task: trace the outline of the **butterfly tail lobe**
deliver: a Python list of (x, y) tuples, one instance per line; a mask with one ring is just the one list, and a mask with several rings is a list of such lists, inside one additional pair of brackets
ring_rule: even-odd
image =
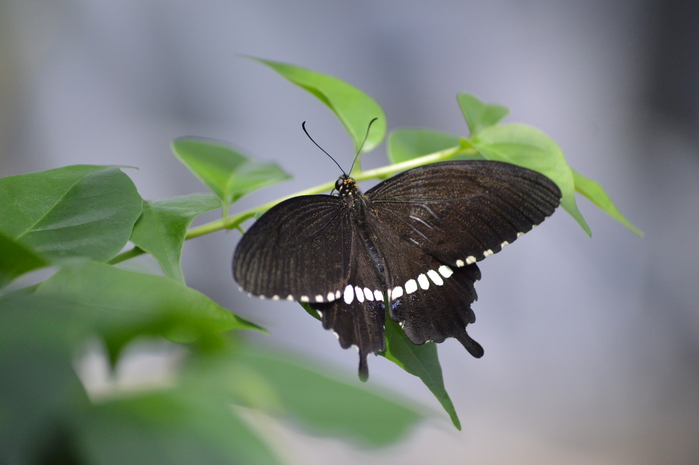
[(360, 381), (365, 382), (368, 380), (369, 374), (368, 369), (367, 354), (360, 352), (359, 357), (359, 366), (358, 373)]
[(359, 379), (365, 382), (368, 378), (368, 367), (367, 356), (372, 353), (376, 354), (385, 351), (385, 340), (384, 336), (385, 312), (383, 302), (372, 301), (370, 302), (365, 300), (363, 305), (355, 299), (351, 304), (346, 304), (344, 300), (340, 300), (330, 303), (311, 303), (310, 306), (322, 314), (323, 327), (334, 332), (338, 339), (341, 347), (345, 349), (355, 347), (359, 354)]
[(481, 358), (484, 354), (484, 350), (482, 346), (476, 341), (470, 337), (466, 331), (462, 331), (464, 333), (455, 335), (455, 337), (473, 357), (477, 358)]

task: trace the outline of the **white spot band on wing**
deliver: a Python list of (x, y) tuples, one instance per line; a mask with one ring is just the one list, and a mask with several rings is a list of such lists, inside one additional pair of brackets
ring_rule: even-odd
[(420, 274), (417, 279), (419, 285), (421, 289), (426, 290), (429, 288), (429, 281), (426, 275), (424, 274)]
[(364, 302), (365, 299), (363, 291), (359, 286), (355, 286), (355, 294), (357, 299), (360, 303)]
[(439, 273), (445, 278), (448, 278), (452, 276), (453, 272), (453, 270), (449, 267), (445, 265), (443, 265), (438, 268)]
[(413, 279), (409, 279), (405, 284), (405, 290), (407, 294), (410, 294), (416, 291), (417, 291), (418, 287), (417, 282)]
[(437, 271), (433, 270), (429, 270), (426, 275), (431, 279), (434, 284), (440, 286), (444, 284), (444, 282), (442, 278)]
[(344, 301), (347, 305), (351, 304), (354, 299), (354, 290), (353, 286), (349, 285), (347, 285), (344, 291)]

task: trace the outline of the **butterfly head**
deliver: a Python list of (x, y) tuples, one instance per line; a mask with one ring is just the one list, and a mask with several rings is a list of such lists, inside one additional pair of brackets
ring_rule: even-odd
[(344, 174), (336, 180), (335, 188), (338, 192), (340, 197), (344, 197), (351, 196), (357, 193), (358, 190), (356, 181), (353, 178), (346, 174)]

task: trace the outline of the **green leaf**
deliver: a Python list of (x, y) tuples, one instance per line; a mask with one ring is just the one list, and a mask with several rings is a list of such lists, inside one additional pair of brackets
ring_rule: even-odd
[(116, 255), (126, 244), (134, 224), (142, 211), (142, 201), (132, 181), (118, 167), (106, 166), (75, 165), (62, 168), (0, 179), (0, 230), (14, 240), (30, 247), (37, 253), (51, 260), (58, 260), (69, 257), (88, 257), (97, 261), (105, 261)]
[(414, 407), (395, 399), (395, 395), (389, 395), (355, 380), (327, 374), (329, 369), (310, 365), (284, 354), (258, 348), (231, 352), (220, 358), (216, 365), (210, 364), (190, 373), (189, 377), (196, 384), (205, 384), (210, 389), (226, 393), (239, 404), (264, 411), (294, 422), (315, 434), (352, 439), (363, 445), (382, 446), (393, 443), (405, 436), (409, 429), (423, 417)]
[(463, 93), (458, 93), (457, 98), (458, 102), (469, 127), (471, 135), (473, 135), (487, 127), (496, 125), (501, 120), (509, 113), (509, 109), (503, 106), (495, 104), (486, 104), (471, 94)]
[(266, 162), (254, 161), (237, 149), (222, 142), (209, 139), (190, 137), (175, 139), (172, 144), (173, 153), (185, 166), (217, 195), (223, 203), (225, 217), (229, 206), (243, 196), (261, 188), (269, 186), (290, 178), (290, 175), (274, 162)]
[(441, 151), (454, 148), (460, 146), (460, 137), (450, 134), (429, 129), (417, 128), (407, 128), (395, 130), (391, 133), (388, 140), (387, 149), (389, 160), (393, 163), (398, 163)]
[(101, 403), (90, 410), (78, 426), (78, 431), (82, 452), (87, 458), (87, 463), (97, 463), (103, 465), (160, 464), (179, 465), (203, 464), (218, 465), (241, 464), (266, 464), (275, 465), (281, 463), (267, 444), (261, 439), (256, 431), (219, 398), (213, 397), (207, 392), (192, 393), (176, 391), (149, 393)]
[[(341, 121), (354, 142), (356, 152), (368, 152), (380, 144), (386, 134), (387, 121), (384, 111), (376, 101), (357, 88), (333, 76), (316, 72), (308, 69), (289, 64), (250, 57), (272, 68), (288, 80), (313, 94), (333, 111)], [(373, 118), (379, 118), (372, 125), (368, 136), (363, 144), (369, 123)]]
[(615, 219), (620, 222), (640, 237), (644, 237), (644, 233), (636, 227), (624, 217), (614, 204), (604, 189), (600, 184), (593, 180), (584, 176), (576, 171), (572, 170), (576, 189), (596, 205)]
[(150, 334), (162, 335), (176, 341), (186, 342), (205, 339), (213, 333), (233, 329), (251, 329), (264, 331), (258, 326), (239, 317), (217, 304), (206, 296), (171, 279), (122, 270), (108, 265), (88, 262), (77, 266), (65, 267), (39, 286), (35, 294), (53, 297), (80, 305), (91, 310), (93, 322), (105, 338), (113, 360), (124, 345), (136, 336)]
[(385, 324), (386, 342), (386, 350), (382, 355), (396, 364), (409, 373), (420, 378), (437, 399), (451, 418), (452, 422), (457, 429), (461, 431), (461, 425), (457, 413), (444, 385), (441, 366), (438, 359), (437, 347), (434, 342), (428, 342), (422, 345), (415, 345), (409, 340), (399, 325), (388, 316)]
[(50, 457), (61, 463), (54, 448), (60, 448), (55, 439), (60, 427), (64, 427), (70, 418), (87, 403), (85, 393), (73, 369), (75, 349), (83, 344), (89, 332), (73, 306), (49, 298), (30, 295), (14, 295), (0, 298), (0, 392), (0, 463), (50, 463), (41, 460)]
[(307, 313), (314, 318), (320, 321), (322, 321), (322, 319), (318, 312), (314, 309), (307, 303), (302, 302), (298, 302)]
[(49, 262), (42, 258), (28, 247), (17, 242), (1, 232), (0, 233), (0, 249), (2, 252), (0, 255), (0, 288), (5, 286), (21, 275), (32, 270), (48, 266)]
[(575, 185), (572, 171), (565, 159), (562, 151), (555, 142), (539, 129), (523, 124), (507, 124), (487, 127), (470, 138), (471, 142), (485, 158), (516, 164), (544, 174), (557, 184), (562, 193), (561, 205), (579, 224), (590, 237), (592, 232), (578, 209), (575, 196)]
[[(60, 299), (52, 294), (0, 298), (0, 450), (0, 463), (73, 463), (130, 464), (152, 463), (183, 464), (201, 463), (214, 464), (247, 463), (278, 464), (278, 460), (252, 427), (232, 410), (227, 399), (210, 391), (175, 388), (162, 392), (130, 393), (127, 398), (103, 400), (97, 405), (90, 405), (73, 368), (75, 353), (92, 333), (90, 313), (95, 310), (93, 303), (85, 306)], [(62, 449), (74, 452), (81, 460), (69, 461), (57, 453)], [(107, 312), (119, 309), (104, 308)]]
[(217, 197), (211, 194), (194, 194), (190, 195), (153, 201), (144, 201), (142, 215), (135, 225), (132, 233), (131, 240), (135, 245), (152, 255), (158, 262), (167, 276), (183, 284), (184, 280), (180, 265), (181, 254), (187, 229), (195, 217), (201, 214), (221, 207), (221, 202)]

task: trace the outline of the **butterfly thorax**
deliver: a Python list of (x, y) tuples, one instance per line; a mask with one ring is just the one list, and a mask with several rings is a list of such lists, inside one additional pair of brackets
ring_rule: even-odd
[(371, 200), (359, 191), (356, 181), (348, 175), (342, 175), (336, 182), (336, 188), (342, 201), (346, 209), (351, 212), (351, 222), (355, 228), (355, 233), (360, 237), (363, 244), (368, 249), (370, 258), (377, 272), (377, 278), (381, 284), (381, 289), (385, 291), (386, 283), (386, 263), (383, 254), (379, 249), (377, 242), (377, 229), (372, 226), (372, 221), (367, 217), (372, 215)]
[(357, 185), (356, 181), (348, 175), (344, 174), (336, 181), (335, 188), (346, 209), (352, 211), (354, 220), (359, 224), (363, 224), (366, 220), (365, 216), (371, 211), (370, 206), (371, 202), (367, 196), (362, 194)]

